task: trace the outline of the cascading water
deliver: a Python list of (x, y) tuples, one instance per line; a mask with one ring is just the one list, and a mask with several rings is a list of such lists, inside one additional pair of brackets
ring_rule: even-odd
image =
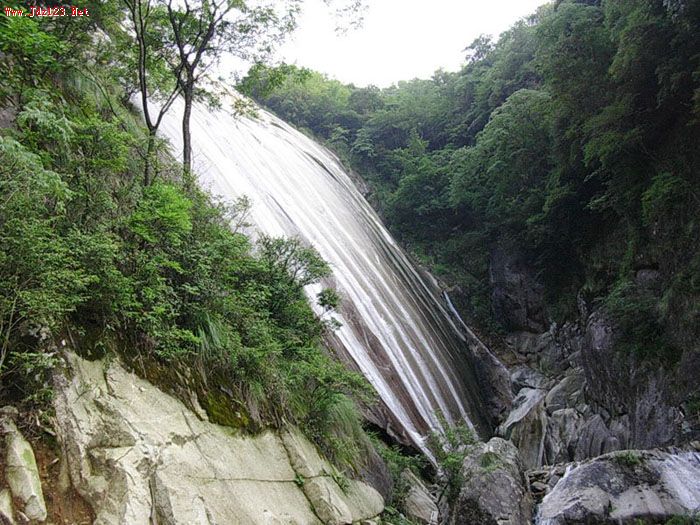
[[(335, 287), (343, 299), (337, 316), (342, 325), (328, 340), (340, 357), (365, 375), (379, 394), (381, 406), (371, 412), (371, 417), (391, 434), (425, 450), (424, 439), (429, 430), (441, 427), (439, 412), (450, 424), (462, 420), (483, 435), (490, 430), (465, 338), (474, 336), (460, 331), (439, 299), (440, 291), (433, 279), (419, 273), (392, 238), (335, 157), (327, 150), (269, 113), (259, 109), (257, 118), (235, 117), (224, 110), (211, 110), (195, 105), (191, 120), (194, 169), (202, 185), (214, 194), (230, 200), (245, 195), (252, 200), (251, 221), (259, 232), (275, 236), (296, 236), (313, 246), (332, 267), (333, 276), (322, 285)], [(176, 104), (160, 126), (176, 152), (181, 151), (182, 142), (180, 120), (182, 105)], [(307, 291), (313, 297), (320, 290), (315, 288)]]

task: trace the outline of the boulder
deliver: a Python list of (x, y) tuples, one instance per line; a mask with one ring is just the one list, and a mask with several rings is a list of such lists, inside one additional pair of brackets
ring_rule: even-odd
[(352, 518), (352, 523), (367, 521), (371, 521), (379, 516), (384, 510), (384, 501), (381, 495), (372, 487), (362, 482), (355, 480), (348, 480), (343, 488), (342, 495), (350, 511)]
[(532, 518), (532, 502), (522, 464), (517, 450), (513, 444), (500, 438), (494, 438), (482, 445), (465, 460), (462, 470), (464, 482), (449, 518), (448, 525), (530, 525)]
[(305, 481), (303, 485), (303, 490), (313, 507), (316, 514), (322, 523), (329, 525), (335, 525), (352, 523), (354, 520), (351, 512), (343, 497), (341, 489), (331, 480), (322, 477), (320, 478), (312, 478)]
[(497, 432), (499, 436), (509, 439), (514, 443), (520, 452), (520, 457), (527, 468), (536, 468), (543, 464), (545, 435), (547, 428), (547, 418), (544, 408), (544, 400), (546, 392), (542, 390), (523, 388), (513, 402), (513, 409), (504, 423), (499, 427)]
[(594, 414), (580, 428), (580, 436), (577, 443), (574, 456), (574, 460), (581, 460), (598, 456), (602, 454), (616, 450), (620, 448), (619, 440), (610, 432), (603, 419), (600, 414)]
[(568, 468), (566, 473), (544, 498), (538, 512), (538, 524), (543, 525), (562, 525), (588, 523), (617, 525), (643, 522), (664, 523), (673, 516), (693, 514), (700, 506), (700, 452), (625, 451), (608, 454)]
[(431, 525), (437, 522), (439, 511), (435, 499), (423, 482), (408, 469), (403, 471), (401, 475), (403, 481), (409, 488), (403, 503), (403, 509), (407, 517), (413, 522), (423, 525)]
[(540, 369), (552, 375), (559, 375), (564, 373), (568, 368), (577, 366), (578, 357), (580, 353), (583, 342), (583, 336), (577, 323), (566, 322), (563, 326), (559, 327), (555, 325), (551, 326), (549, 331), (551, 337), (545, 339), (540, 347), (538, 355), (538, 364)]
[(511, 378), (513, 393), (516, 394), (523, 388), (538, 389), (546, 389), (550, 386), (551, 381), (538, 371), (527, 366), (520, 366), (515, 368), (511, 374)]
[(36, 521), (44, 521), (47, 517), (47, 511), (45, 503), (39, 474), (33, 450), (30, 444), (23, 436), (9, 416), (2, 415), (0, 421), (0, 431), (4, 436), (5, 449), (4, 462), (5, 479), (9, 488), (12, 498), (20, 503), (20, 510), (28, 519)]
[(549, 417), (545, 445), (545, 455), (547, 464), (552, 464), (569, 462), (574, 460), (576, 443), (578, 442), (580, 426), (583, 424), (584, 420), (577, 410), (570, 408), (565, 408), (556, 411)]
[(583, 401), (583, 392), (585, 385), (585, 378), (582, 373), (574, 372), (565, 377), (548, 392), (545, 400), (545, 404), (548, 415), (558, 410), (575, 407)]
[(338, 474), (303, 435), (294, 429), (280, 433), (268, 431), (255, 436), (245, 435), (202, 419), (179, 401), (127, 371), (116, 361), (86, 361), (68, 352), (66, 371), (55, 378), (55, 403), (58, 435), (72, 486), (94, 508), (95, 524), (172, 525), (228, 523), (305, 525), (319, 523), (321, 518), (328, 523), (350, 523), (376, 517), (383, 509), (383, 498), (372, 488), (358, 481), (349, 480), (340, 487)]
[(553, 342), (552, 334), (548, 332), (537, 334), (524, 331), (510, 333), (505, 340), (507, 345), (517, 354), (529, 361), (536, 361), (539, 354)]

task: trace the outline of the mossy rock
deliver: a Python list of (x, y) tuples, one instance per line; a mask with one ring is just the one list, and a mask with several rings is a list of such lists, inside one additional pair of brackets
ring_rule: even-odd
[(497, 470), (502, 464), (501, 458), (494, 452), (487, 451), (480, 456), (479, 461), (480, 466), (487, 472), (491, 472)]
[(202, 401), (203, 406), (211, 422), (224, 426), (240, 429), (248, 429), (251, 423), (249, 417), (241, 407), (235, 407), (230, 398), (222, 392), (210, 391)]

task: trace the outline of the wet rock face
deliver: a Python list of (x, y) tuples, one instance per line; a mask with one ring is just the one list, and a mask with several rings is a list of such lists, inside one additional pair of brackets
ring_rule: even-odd
[(451, 512), (449, 525), (471, 525), (475, 524), (492, 525), (530, 525), (532, 518), (532, 502), (522, 464), (516, 447), (511, 443), (499, 438), (494, 438), (484, 444), (464, 461), (462, 473), (465, 481)]
[(633, 524), (640, 520), (650, 520), (655, 523), (662, 523), (674, 516), (689, 516), (700, 507), (700, 452), (625, 451), (608, 454), (581, 464), (568, 467), (567, 472), (544, 498), (538, 512), (538, 524), (543, 525), (564, 525), (585, 523), (608, 524)]
[(68, 354), (68, 373), (55, 378), (57, 430), (71, 484), (93, 508), (98, 525), (118, 524), (149, 525), (155, 522), (163, 525), (228, 523), (347, 524), (372, 519), (381, 513), (384, 505), (381, 495), (368, 485), (351, 479), (342, 489), (338, 484), (335, 470), (301, 434), (292, 429), (281, 433), (267, 432), (254, 437), (238, 435), (231, 429), (212, 424), (157, 388), (127, 372), (117, 363), (89, 362)]
[(492, 303), (495, 315), (508, 330), (522, 330), (534, 332), (542, 332), (546, 327), (543, 302), (544, 287), (534, 279), (528, 269), (521, 264), (517, 256), (498, 247), (491, 252), (490, 257), (489, 273), (492, 290)]
[(491, 429), (495, 428), (499, 422), (505, 418), (510, 410), (513, 399), (510, 375), (507, 369), (473, 333), (467, 333), (468, 343), (474, 364), (476, 382), (485, 402), (485, 411), (489, 418), (489, 425)]

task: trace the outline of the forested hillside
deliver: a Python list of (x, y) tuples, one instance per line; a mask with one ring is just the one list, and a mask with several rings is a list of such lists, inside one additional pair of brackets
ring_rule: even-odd
[[(353, 399), (367, 399), (369, 388), (361, 376), (348, 371), (322, 347), (322, 335), (333, 327), (329, 315), (320, 320), (309, 306), (302, 287), (329, 274), (330, 268), (313, 249), (294, 239), (263, 237), (255, 244), (239, 230), (246, 222), (247, 202), (218, 202), (191, 182), (194, 177), (173, 160), (164, 144), (145, 127), (129, 96), (138, 89), (132, 35), (123, 29), (126, 10), (118, 1), (93, 6), (89, 17), (57, 17), (50, 20), (24, 16), (1, 16), (0, 23), (0, 107), (3, 117), (0, 138), (0, 404), (12, 404), (37, 416), (24, 418), (26, 426), (51, 425), (52, 372), (61, 365), (61, 351), (67, 347), (91, 358), (120, 356), (139, 373), (186, 400), (193, 393), (215, 422), (254, 432), (285, 421), (297, 423), (329, 453), (342, 463), (356, 457), (359, 435), (345, 435), (341, 428), (362, 432)], [(329, 288), (317, 298), (329, 312), (338, 301)], [(159, 88), (175, 85), (162, 67)]]
[[(467, 313), (484, 326), (510, 328), (501, 316), (495, 315), (490, 303), (489, 264), (499, 250), (513, 254), (544, 287), (548, 321), (572, 318), (578, 296), (606, 307), (623, 330), (618, 349), (672, 364), (684, 350), (697, 346), (700, 323), (700, 172), (700, 39), (700, 2), (676, 0), (561, 0), (544, 6), (494, 40), (482, 36), (468, 47), (465, 66), (458, 73), (436, 72), (431, 79), (406, 81), (385, 89), (341, 84), (318, 73), (290, 66), (253, 68), (239, 86), (283, 118), (321, 138), (369, 183), (373, 202), (405, 245), (449, 282), (462, 288)], [(640, 271), (653, 276), (651, 287), (636, 278)]]

